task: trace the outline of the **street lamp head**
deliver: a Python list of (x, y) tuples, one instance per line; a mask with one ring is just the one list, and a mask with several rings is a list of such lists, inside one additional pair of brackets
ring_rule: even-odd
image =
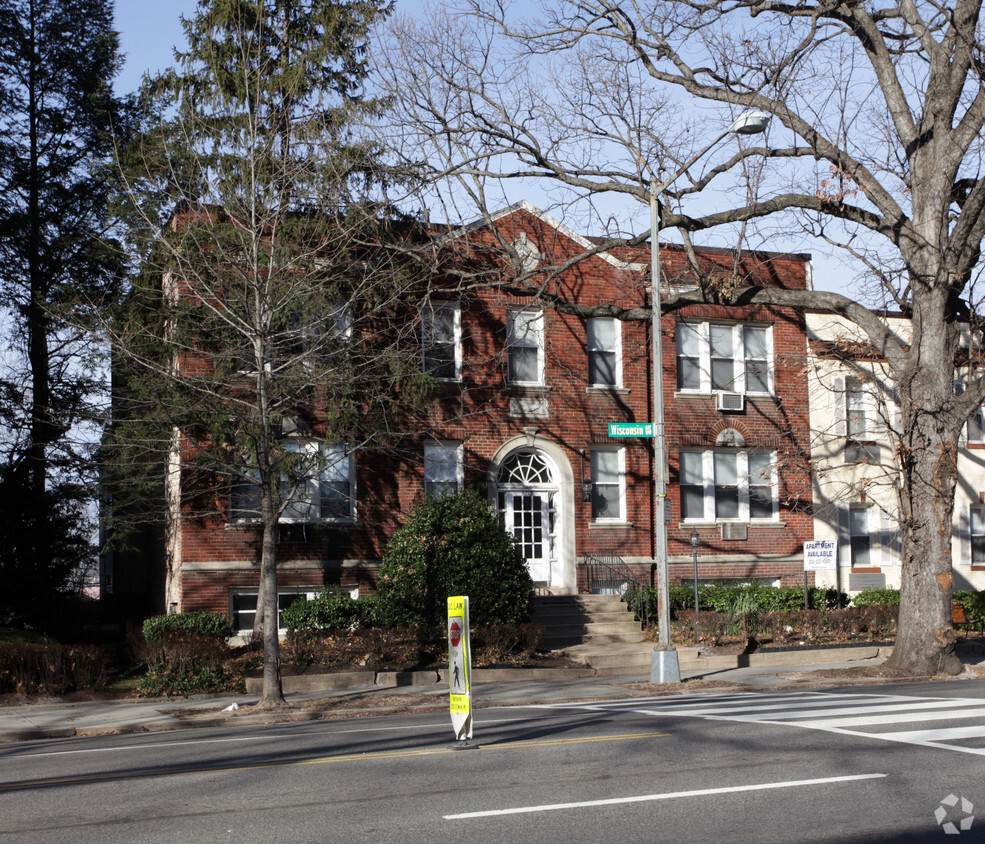
[(696, 529), (692, 529), (689, 539), (692, 547), (697, 548), (700, 542), (700, 537), (699, 533)]
[(737, 134), (746, 135), (759, 134), (765, 131), (770, 121), (771, 115), (761, 110), (755, 110), (744, 113), (729, 126), (728, 132)]

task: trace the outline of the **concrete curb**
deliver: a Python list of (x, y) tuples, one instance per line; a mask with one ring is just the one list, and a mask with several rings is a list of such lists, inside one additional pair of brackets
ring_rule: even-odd
[[(707, 668), (724, 669), (796, 665), (805, 664), (821, 664), (835, 662), (851, 662), (879, 658), (887, 658), (892, 652), (892, 648), (883, 646), (855, 646), (840, 648), (828, 648), (806, 651), (766, 651), (735, 655), (700, 655), (695, 659), (681, 659), (680, 669), (687, 671), (699, 671)], [(810, 657), (805, 659), (805, 653)]]
[[(686, 671), (756, 667), (855, 661), (890, 656), (891, 648), (876, 646), (850, 646), (852, 647), (781, 651), (766, 651), (735, 655), (694, 655), (694, 649), (681, 649), (680, 669)], [(368, 687), (396, 688), (400, 687), (431, 686), (448, 682), (447, 668), (434, 671), (399, 672), (395, 671), (366, 671), (288, 676), (281, 679), (284, 693)], [(532, 682), (592, 678), (600, 675), (596, 669), (587, 666), (583, 668), (474, 669), (472, 675), (473, 682)], [(246, 689), (248, 694), (262, 694), (262, 678), (247, 678)], [(645, 667), (638, 673), (646, 673)]]

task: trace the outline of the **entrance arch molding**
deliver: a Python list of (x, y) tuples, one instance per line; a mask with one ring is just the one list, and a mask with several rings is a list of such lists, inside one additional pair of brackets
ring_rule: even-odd
[(557, 514), (560, 519), (560, 541), (556, 550), (561, 570), (561, 582), (550, 586), (551, 594), (577, 594), (577, 578), (575, 544), (575, 490), (574, 473), (565, 451), (549, 439), (537, 436), (532, 441), (528, 434), (511, 438), (500, 445), (491, 458), (487, 476), (487, 486), (491, 503), (497, 506), (498, 480), (501, 467), (513, 453), (522, 450), (536, 450), (542, 452), (551, 462), (557, 471)]

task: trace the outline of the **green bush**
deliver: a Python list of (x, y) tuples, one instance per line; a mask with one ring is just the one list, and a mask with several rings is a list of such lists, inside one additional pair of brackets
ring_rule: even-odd
[(446, 597), (464, 594), (470, 598), (470, 616), (473, 624), (507, 624), (522, 623), (528, 620), (532, 585), (527, 568), (514, 545), (512, 537), (501, 525), (486, 499), (473, 489), (467, 489), (457, 494), (441, 498), (428, 498), (414, 507), (407, 522), (394, 533), (386, 548), (381, 564), (378, 587), (382, 614), (392, 624), (417, 626), (424, 637), (433, 637), (438, 627), (444, 628), (447, 611)]
[[(804, 587), (777, 587), (758, 585), (732, 585), (709, 583), (699, 585), (699, 599), (701, 611), (748, 615), (752, 613), (792, 612), (804, 609)], [(670, 585), (669, 594), (671, 617), (676, 620), (682, 612), (695, 609), (693, 585)], [(639, 617), (643, 617), (643, 605), (646, 601), (650, 623), (655, 625), (657, 620), (658, 594), (656, 589), (646, 588), (627, 596), (629, 604)], [(808, 599), (811, 609), (821, 610), (838, 608), (839, 594), (836, 589), (812, 587), (808, 591)], [(848, 596), (841, 592), (841, 606), (848, 606)]]
[(226, 616), (205, 611), (193, 611), (168, 615), (154, 616), (145, 620), (143, 626), (144, 639), (148, 642), (157, 642), (173, 636), (197, 636), (211, 638), (227, 638), (231, 633), (230, 622)]
[(864, 590), (860, 592), (852, 598), (852, 606), (856, 607), (877, 606), (899, 606), (900, 600), (900, 594), (898, 589), (888, 588), (872, 588)]
[(163, 668), (156, 671), (149, 672), (138, 680), (137, 694), (145, 697), (174, 696), (231, 691), (239, 691), (239, 683), (221, 668), (180, 669)]
[(314, 598), (309, 600), (302, 596), (281, 613), (282, 624), (289, 630), (347, 629), (362, 625), (362, 615), (359, 602), (347, 594), (333, 590), (329, 587), (324, 589)]
[(230, 656), (230, 651), (223, 637), (212, 635), (187, 635), (181, 632), (165, 631), (156, 640), (131, 643), (134, 658), (148, 669), (138, 683), (137, 694), (153, 696), (225, 691), (234, 688), (233, 680), (226, 670), (226, 664)]

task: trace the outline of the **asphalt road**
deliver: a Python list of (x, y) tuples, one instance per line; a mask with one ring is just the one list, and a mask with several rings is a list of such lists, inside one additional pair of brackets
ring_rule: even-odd
[(478, 710), (473, 749), (456, 749), (448, 716), (432, 714), (17, 743), (0, 747), (0, 839), (22, 842), (253, 841), (660, 842), (971, 841), (985, 838), (985, 681), (847, 689), (694, 696)]

